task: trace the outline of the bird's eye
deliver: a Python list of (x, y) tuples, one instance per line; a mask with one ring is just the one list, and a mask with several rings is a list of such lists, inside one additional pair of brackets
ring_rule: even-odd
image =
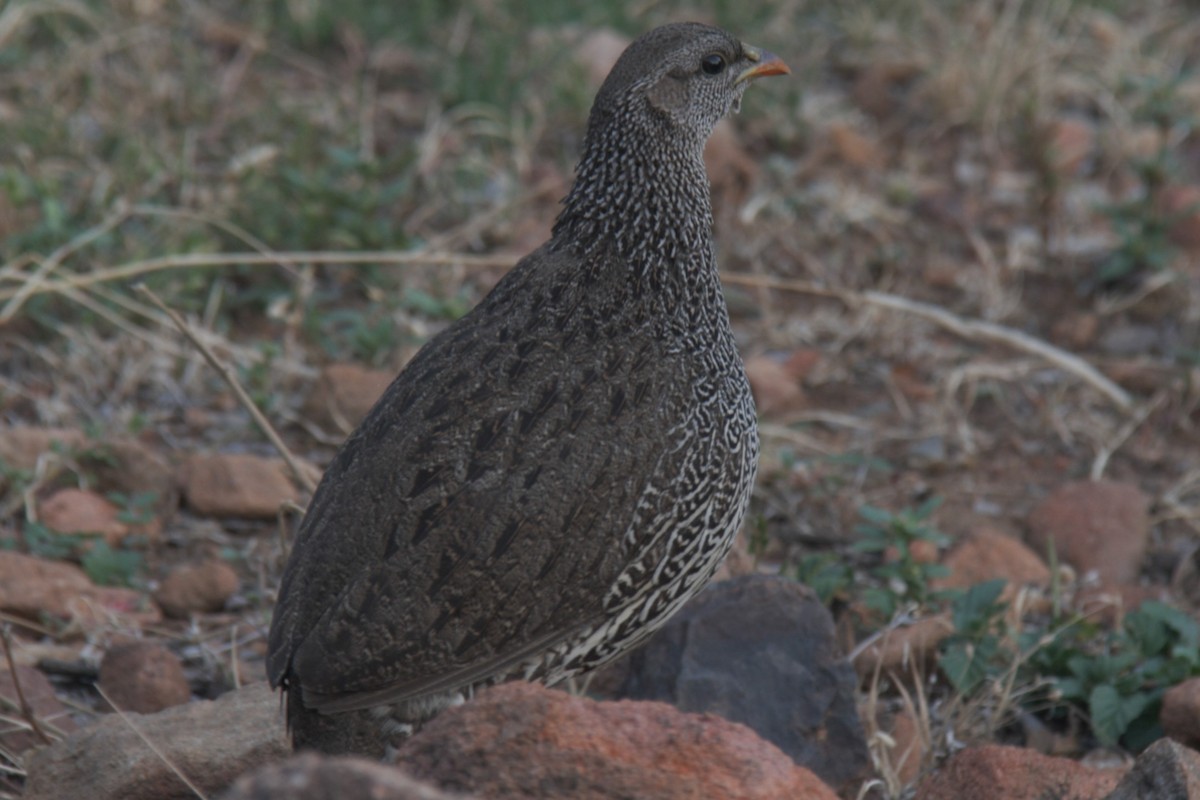
[(701, 66), (703, 71), (708, 74), (713, 75), (721, 73), (726, 68), (726, 61), (724, 57), (715, 53), (706, 56), (702, 59)]

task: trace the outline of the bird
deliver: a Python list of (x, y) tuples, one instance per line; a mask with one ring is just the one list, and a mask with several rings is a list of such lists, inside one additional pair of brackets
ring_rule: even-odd
[(282, 576), (269, 634), (266, 666), (269, 683), (286, 691), (287, 721), (295, 748), (393, 759), (406, 738), (432, 717), (488, 685), (515, 678), (552, 684), (597, 668), (644, 641), (707, 583), (728, 551), (748, 508), (760, 446), (753, 397), (733, 334), (716, 266), (711, 199), (702, 150), (717, 121), (739, 107), (751, 80), (791, 72), (779, 57), (701, 23), (675, 23), (653, 29), (633, 41), (618, 59), (594, 99), (573, 181), (546, 242), (515, 265), (472, 310), (427, 342), (403, 369), (332, 459), (300, 524)]

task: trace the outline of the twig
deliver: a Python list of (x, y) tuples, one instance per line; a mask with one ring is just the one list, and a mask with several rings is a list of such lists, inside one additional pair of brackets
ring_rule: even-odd
[(155, 755), (163, 761), (172, 771), (195, 795), (203, 800), (208, 800), (207, 796), (194, 784), (185, 775), (129, 718), (127, 714), (112, 701), (98, 683), (94, 687), (101, 697)]
[(11, 677), (18, 704), (18, 709), (22, 717), (29, 725), (32, 732), (45, 744), (52, 744), (53, 740), (45, 733), (37, 719), (33, 709), (24, 694), (11, 650), (10, 633), (10, 626), (6, 624), (0, 627), (0, 640)]
[(300, 484), (310, 493), (316, 489), (316, 482), (282, 440), (271, 424), (261, 412), (229, 368), (216, 357), (215, 353), (197, 337), (185, 320), (169, 307), (151, 290), (143, 284), (138, 284), (135, 289), (146, 296), (163, 312), (169, 317), (179, 330), (201, 353), (207, 361), (230, 388), (261, 430), (284, 459)]
[(361, 264), (459, 266), (481, 269), (512, 266), (519, 258), (515, 255), (476, 255), (436, 252), (348, 252), (330, 251), (326, 252), (301, 252), (182, 254), (136, 261), (107, 269), (99, 269), (53, 281), (40, 282), (28, 288), (26, 283), (20, 287), (0, 289), (0, 300), (10, 299), (23, 291), (29, 296), (62, 291), (67, 288), (77, 288), (105, 282), (129, 279), (156, 272), (180, 269), (229, 267), (240, 265), (257, 266), (293, 263), (322, 264)]
[(722, 272), (721, 277), (722, 283), (727, 284), (780, 290), (798, 294), (804, 294), (831, 299), (839, 300), (848, 305), (853, 305), (855, 293), (841, 290), (827, 288), (813, 283), (770, 277), (770, 276)]
[(43, 287), (47, 285), (46, 276), (55, 270), (68, 256), (117, 227), (129, 216), (129, 209), (122, 204), (97, 225), (81, 233), (62, 245), (41, 261), (31, 275), (22, 275), (23, 281), (8, 297), (8, 301), (0, 312), (0, 325), (4, 325), (11, 320), (29, 298), (41, 292)]
[(1140, 406), (1126, 423), (1099, 451), (1093, 461), (1089, 477), (1093, 481), (1100, 480), (1110, 458), (1156, 409), (1163, 405), (1168, 396), (1166, 391), (1161, 391), (1148, 401)]
[(237, 632), (237, 623), (235, 622), (230, 629), (230, 658), (231, 674), (235, 690), (240, 690), (242, 686), (239, 666)]
[(1132, 400), (1126, 392), (1081, 358), (1012, 328), (980, 320), (966, 320), (938, 306), (880, 292), (868, 291), (861, 295), (862, 301), (879, 307), (902, 311), (935, 323), (966, 339), (976, 340), (981, 339), (999, 342), (1018, 350), (1036, 355), (1083, 380), (1105, 395), (1122, 410), (1127, 411), (1132, 407)]
[[(439, 252), (420, 251), (416, 252), (298, 252), (185, 254), (133, 262), (105, 270), (98, 270), (53, 281), (28, 281), (15, 289), (0, 289), (0, 301), (21, 295), (23, 300), (40, 293), (58, 292), (104, 282), (127, 279), (163, 270), (241, 265), (318, 264), (403, 264), (450, 265), (474, 268), (508, 267), (514, 263), (516, 256), (504, 254), (485, 256)], [(849, 306), (864, 304), (907, 313), (935, 323), (966, 339), (995, 341), (1024, 352), (1032, 353), (1090, 384), (1126, 412), (1132, 407), (1132, 400), (1126, 392), (1081, 358), (1017, 330), (985, 321), (964, 319), (938, 306), (876, 291), (859, 292), (831, 289), (804, 282), (741, 274), (722, 274), (724, 283), (769, 288), (838, 300)]]
[(759, 423), (759, 431), (764, 439), (772, 439), (789, 442), (822, 455), (829, 455), (830, 449), (814, 438), (792, 428), (786, 426), (767, 423)]
[(831, 289), (804, 282), (741, 274), (721, 274), (724, 283), (763, 287), (838, 300), (850, 306), (864, 304), (910, 314), (935, 323), (965, 339), (995, 341), (1024, 352), (1034, 354), (1091, 385), (1126, 412), (1133, 406), (1132, 400), (1126, 392), (1081, 358), (1012, 328), (984, 321), (964, 319), (938, 306), (877, 291), (857, 292)]

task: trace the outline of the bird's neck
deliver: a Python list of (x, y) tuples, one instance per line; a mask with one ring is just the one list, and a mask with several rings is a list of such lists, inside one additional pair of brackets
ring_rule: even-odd
[[(635, 272), (631, 277), (638, 283), (667, 291), (686, 291), (697, 283), (708, 284), (716, 280), (712, 241), (712, 214), (709, 183), (702, 160), (703, 142), (681, 141), (665, 130), (635, 123), (591, 127), (573, 184), (552, 232), (557, 243), (575, 248), (587, 262), (618, 264)], [(588, 258), (592, 256), (611, 256), (616, 258)]]

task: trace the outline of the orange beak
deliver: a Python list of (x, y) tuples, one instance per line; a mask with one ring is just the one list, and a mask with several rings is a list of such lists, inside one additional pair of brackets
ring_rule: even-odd
[(756, 78), (766, 76), (790, 74), (790, 69), (777, 55), (743, 44), (743, 51), (748, 60), (756, 62), (755, 66), (750, 67), (737, 76), (735, 84)]

